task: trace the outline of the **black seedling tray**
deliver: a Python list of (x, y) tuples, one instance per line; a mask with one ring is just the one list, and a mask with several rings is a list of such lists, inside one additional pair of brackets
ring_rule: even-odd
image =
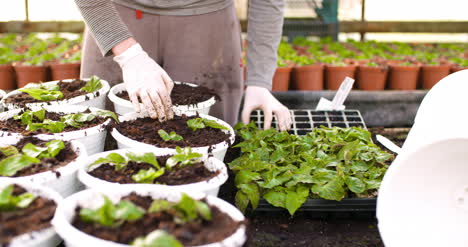
[[(321, 199), (308, 199), (298, 210), (298, 212), (376, 212), (376, 198), (348, 198), (340, 201), (336, 201)], [(275, 212), (286, 211), (286, 209), (274, 206), (270, 204), (265, 200), (261, 199), (257, 208), (255, 211), (266, 212)]]
[[(299, 135), (304, 135), (311, 131), (314, 128), (322, 126), (329, 127), (340, 127), (344, 128), (351, 127), (359, 127), (367, 129), (361, 114), (358, 110), (329, 111), (321, 111), (305, 109), (296, 109), (294, 110), (290, 110), (293, 122), (289, 133)], [(264, 118), (263, 112), (259, 110), (252, 112), (250, 120), (256, 123), (258, 128), (263, 128)], [(279, 127), (275, 116), (272, 121), (272, 127), (277, 128)]]

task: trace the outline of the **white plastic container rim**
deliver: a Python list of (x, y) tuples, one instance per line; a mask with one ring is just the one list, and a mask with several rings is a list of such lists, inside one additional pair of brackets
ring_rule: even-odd
[[(110, 86), (108, 82), (100, 78), (102, 84), (102, 88), (94, 92), (79, 96), (68, 99), (55, 101), (41, 102), (29, 103), (25, 106), (29, 108), (32, 107), (38, 107), (52, 105), (50, 106), (57, 105), (77, 105), (86, 101), (89, 101), (93, 99), (101, 96), (105, 97), (105, 95), (110, 91)], [(15, 90), (5, 95), (0, 102), (7, 110), (17, 109), (22, 108), (15, 104), (5, 103), (5, 99), (11, 96), (22, 93), (22, 92)], [(57, 84), (60, 80), (55, 81), (51, 81), (42, 83), (42, 84), (47, 85), (52, 85)], [(30, 88), (37, 87), (37, 83), (30, 83), (23, 88)], [(65, 79), (60, 81), (68, 82), (75, 80), (76, 79)], [(82, 79), (80, 80), (88, 81), (91, 79), (89, 78)]]
[[(173, 188), (182, 191), (197, 191), (216, 196), (220, 186), (226, 182), (228, 178), (228, 174), (226, 166), (223, 162), (215, 158), (205, 156), (201, 158), (207, 169), (212, 172), (219, 171), (218, 175), (205, 181), (195, 183), (180, 185), (170, 185), (148, 184), (154, 186), (156, 190), (164, 190), (167, 188)], [(79, 169), (78, 177), (81, 182), (89, 188), (95, 188), (97, 189), (105, 187), (112, 187), (121, 186), (122, 184), (106, 181), (90, 175), (88, 172), (97, 168), (103, 164), (101, 164), (90, 167), (91, 164), (98, 159), (106, 156), (112, 153), (117, 153), (123, 156), (127, 153), (154, 153), (155, 156), (163, 156), (176, 154), (174, 150), (157, 151), (153, 149), (141, 150), (143, 149), (120, 149), (101, 153), (90, 156), (83, 162)], [(213, 191), (217, 192), (215, 194), (211, 193)]]
[[(173, 111), (177, 114), (188, 112), (196, 112), (200, 111), (204, 109), (208, 109), (217, 102), (214, 96), (209, 99), (205, 101), (196, 104), (190, 105), (173, 105)], [(121, 92), (126, 91), (125, 86), (122, 82), (112, 87), (108, 95), (109, 100), (115, 104), (128, 108), (129, 108), (129, 112), (134, 112), (133, 108), (133, 104), (129, 101), (124, 99), (117, 96), (117, 94)], [(182, 82), (173, 82), (176, 84), (185, 84), (192, 87), (198, 87), (198, 85), (190, 83)], [(208, 114), (207, 110), (204, 114)], [(141, 108), (144, 109), (144, 107)]]
[[(129, 245), (122, 244), (104, 240), (94, 237), (83, 232), (71, 225), (71, 221), (75, 215), (75, 210), (77, 206), (88, 208), (97, 208), (103, 204), (102, 194), (108, 196), (114, 203), (118, 202), (121, 198), (133, 192), (143, 196), (150, 196), (154, 199), (166, 199), (170, 201), (176, 201), (180, 200), (181, 192), (175, 189), (155, 190), (153, 186), (143, 185), (121, 185), (118, 190), (110, 188), (105, 188), (81, 191), (65, 199), (58, 207), (52, 223), (58, 234), (64, 239), (67, 246), (81, 246), (85, 247), (89, 246), (110, 247), (129, 247)], [(207, 196), (203, 193), (189, 192), (188, 195), (195, 199), (201, 199), (206, 198), (208, 204), (216, 207), (221, 211), (230, 216), (233, 220), (241, 222), (246, 219), (239, 210), (230, 204), (218, 198), (211, 196)], [(246, 226), (242, 223), (235, 233), (220, 242), (197, 246), (200, 247), (240, 247), (246, 242)]]
[[(45, 247), (56, 246), (60, 241), (60, 239), (56, 233), (53, 227), (48, 227), (48, 228), (33, 232), (20, 235), (12, 239), (8, 247)], [(7, 185), (16, 184), (22, 187), (31, 194), (52, 200), (58, 205), (59, 205), (63, 198), (56, 192), (46, 187), (36, 184), (18, 181), (8, 178), (2, 178), (0, 181), (0, 189), (4, 189)]]
[[(86, 149), (82, 143), (75, 140), (70, 141), (72, 149), (77, 155), (77, 158), (66, 165), (61, 167), (54, 171), (47, 171), (39, 173), (33, 175), (18, 177), (14, 177), (8, 178), (15, 181), (24, 182), (29, 182), (43, 185), (51, 188), (58, 192), (63, 196), (68, 196), (63, 193), (69, 191), (77, 191), (79, 186), (79, 185), (70, 180), (76, 180), (76, 174), (80, 166), (84, 161), (87, 157)], [(9, 136), (0, 138), (0, 147), (11, 145), (15, 145), (24, 137), (20, 136)], [(45, 141), (55, 140), (49, 136), (45, 137), (43, 136), (38, 139)], [(63, 182), (52, 184), (54, 185), (49, 185), (49, 183), (54, 182), (60, 178), (65, 180)], [(56, 171), (61, 175), (57, 179)], [(66, 188), (69, 186), (73, 186), (76, 188)]]
[[(93, 135), (106, 131), (106, 126), (110, 124), (111, 119), (107, 119), (106, 121), (98, 125), (85, 129), (67, 132), (46, 134), (39, 134), (34, 136), (41, 138), (49, 138), (51, 137), (56, 139), (65, 140), (71, 140)], [(66, 107), (59, 105), (52, 105), (48, 106), (30, 107), (31, 110), (37, 110), (43, 107), (47, 112), (51, 112), (69, 114), (83, 112), (89, 109), (91, 112), (95, 112), (101, 110), (97, 108), (84, 106), (74, 105), (67, 105)], [(22, 109), (16, 109), (0, 113), (0, 121), (4, 121), (11, 118), (16, 115), (22, 111)], [(0, 137), (11, 136), (21, 136), (20, 133), (9, 132), (0, 130)]]
[(0, 89), (0, 99), (2, 99), (6, 96), (6, 92), (5, 91)]
[[(221, 120), (214, 117), (202, 114), (199, 114), (199, 117), (215, 121), (220, 124), (229, 128), (229, 130), (221, 130), (225, 133), (230, 135), (228, 141), (224, 141), (220, 143), (209, 146), (197, 147), (192, 147), (192, 151), (204, 154), (220, 152), (222, 150), (227, 150), (228, 147), (234, 143), (235, 137), (235, 133), (231, 126), (225, 122)], [(163, 152), (166, 150), (175, 150), (175, 148), (162, 148), (157, 146), (136, 141), (125, 136), (118, 131), (117, 128), (112, 128), (111, 134), (117, 142), (129, 147), (140, 148), (153, 148), (158, 149), (159, 152)], [(128, 113), (123, 116), (119, 117), (119, 122), (124, 122), (134, 120), (141, 118), (146, 117), (144, 113)], [(193, 116), (198, 115), (195, 113), (188, 113), (184, 115)]]

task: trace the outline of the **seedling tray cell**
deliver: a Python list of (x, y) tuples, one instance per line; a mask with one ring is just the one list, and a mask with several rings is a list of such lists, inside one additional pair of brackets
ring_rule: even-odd
[[(359, 127), (367, 129), (361, 114), (358, 110), (329, 111), (321, 111), (305, 109), (295, 109), (290, 111), (293, 121), (292, 127), (289, 133), (299, 135), (304, 135), (311, 131), (314, 128), (322, 126), (327, 127), (340, 127), (344, 128), (351, 127)], [(251, 113), (251, 121), (255, 122), (259, 128), (263, 128), (264, 118), (264, 114), (260, 109)], [(276, 116), (272, 119), (272, 127), (278, 129), (278, 127)]]

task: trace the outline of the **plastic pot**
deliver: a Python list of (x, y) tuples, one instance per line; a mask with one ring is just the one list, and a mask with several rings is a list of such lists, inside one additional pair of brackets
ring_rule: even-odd
[[(80, 165), (87, 157), (87, 153), (83, 144), (77, 141), (71, 141), (72, 148), (78, 156), (77, 158), (65, 166), (61, 167), (54, 171), (48, 171), (28, 176), (18, 177), (13, 177), (10, 179), (17, 181), (21, 181), (39, 184), (50, 188), (58, 192), (61, 196), (66, 197), (82, 189), (82, 187), (77, 178), (77, 172)], [(9, 136), (0, 138), (0, 147), (16, 144), (22, 138), (19, 136)], [(46, 141), (53, 140), (53, 138), (47, 137), (42, 137), (39, 139)], [(57, 178), (57, 171), (61, 175)]]
[[(62, 241), (56, 233), (53, 227), (48, 228), (17, 236), (10, 242), (9, 247), (45, 247), (56, 246)], [(0, 190), (11, 184), (16, 184), (24, 188), (28, 192), (38, 196), (52, 200), (58, 205), (62, 201), (62, 197), (56, 192), (51, 189), (37, 184), (25, 182), (17, 181), (12, 179), (6, 178), (2, 178), (0, 181)]]
[[(98, 125), (90, 128), (79, 130), (67, 132), (47, 134), (40, 134), (35, 137), (42, 138), (50, 138), (69, 141), (72, 140), (78, 140), (85, 146), (87, 154), (93, 154), (98, 153), (103, 151), (107, 132), (107, 127), (110, 123), (112, 119), (108, 119), (103, 123)], [(99, 109), (91, 107), (71, 105), (65, 107), (58, 105), (56, 106), (44, 106), (43, 108), (50, 112), (69, 114), (82, 112), (88, 109), (92, 112), (98, 111)], [(21, 109), (16, 109), (0, 113), (0, 122), (11, 118), (21, 112)], [(8, 132), (0, 130), (0, 137), (11, 136), (21, 136), (21, 133), (16, 133)]]
[(388, 68), (384, 67), (374, 67), (361, 65), (358, 69), (357, 74), (357, 81), (356, 81), (358, 88), (362, 90), (371, 91), (384, 90), (388, 72)]
[(50, 65), (51, 71), (51, 76), (52, 80), (77, 79), (80, 77), (80, 63), (68, 63), (64, 64), (56, 63)]
[(421, 73), (422, 87), (425, 89), (430, 89), (437, 83), (442, 79), (450, 74), (450, 65), (423, 65), (421, 68)]
[[(147, 185), (153, 186), (155, 191), (159, 190), (174, 189), (186, 192), (190, 192), (192, 191), (205, 193), (213, 196), (217, 196), (221, 185), (227, 181), (228, 175), (226, 165), (221, 161), (212, 157), (207, 157), (206, 154), (203, 158), (206, 168), (212, 172), (219, 171), (217, 176), (205, 181), (182, 185), (171, 185), (149, 184)], [(100, 179), (89, 174), (89, 172), (99, 167), (101, 165), (96, 165), (90, 168), (89, 166), (98, 159), (102, 157), (105, 157), (111, 153), (117, 153), (123, 156), (128, 152), (137, 153), (144, 153), (151, 152), (158, 156), (170, 155), (176, 153), (171, 150), (167, 150), (163, 152), (158, 152), (154, 150), (149, 150), (145, 151), (141, 149), (120, 149), (96, 154), (89, 157), (80, 166), (78, 174), (79, 179), (87, 188), (96, 189), (107, 187), (111, 187), (117, 190), (122, 184), (110, 182), (105, 180)]]
[(323, 90), (324, 86), (324, 64), (318, 64), (316, 65), (308, 65), (296, 67), (294, 68), (292, 73), (293, 79), (292, 88), (299, 90), (316, 91)]
[[(121, 92), (126, 91), (125, 86), (123, 83), (113, 86), (110, 90), (108, 96), (109, 99), (114, 105), (115, 112), (121, 115), (134, 112), (133, 106), (131, 102), (122, 98), (118, 97), (117, 94)], [(213, 105), (217, 102), (214, 96), (212, 98), (194, 105), (181, 105), (173, 106), (173, 110), (175, 114), (179, 115), (187, 113), (191, 113), (208, 114), (211, 107)], [(197, 85), (189, 83), (183, 83), (193, 87), (197, 87)], [(174, 82), (178, 84), (182, 82)], [(144, 107), (140, 108), (144, 110)]]
[(46, 66), (23, 65), (15, 65), (14, 68), (16, 73), (17, 83), (17, 87), (20, 88), (24, 87), (27, 84), (31, 82), (36, 83), (40, 82), (47, 81), (48, 77), (48, 67)]
[(326, 88), (329, 90), (338, 90), (341, 84), (345, 78), (346, 77), (354, 78), (356, 67), (355, 65), (342, 66), (338, 66), (328, 65), (325, 68)]
[[(101, 78), (102, 88), (97, 91), (65, 100), (31, 103), (26, 104), (27, 108), (33, 107), (56, 106), (71, 105), (76, 105), (94, 107), (101, 109), (105, 109), (106, 95), (109, 91), (110, 87), (108, 82), (102, 79)], [(22, 108), (15, 104), (7, 103), (6, 104), (4, 100), (0, 101), (4, 108), (9, 110)], [(12, 96), (12, 95), (21, 94), (22, 92), (16, 90), (7, 94), (5, 98)], [(50, 81), (47, 82), (42, 83), (48, 85), (52, 84), (56, 84), (60, 81)], [(73, 79), (67, 79), (61, 81), (68, 82), (74, 81)], [(36, 85), (30, 84), (25, 88), (33, 87)], [(88, 81), (89, 78), (82, 80)]]
[[(215, 121), (229, 128), (229, 130), (223, 130), (223, 132), (231, 134), (228, 142), (224, 142), (209, 146), (199, 147), (192, 147), (193, 152), (196, 152), (204, 154), (210, 153), (216, 158), (223, 161), (228, 147), (234, 143), (235, 135), (234, 131), (230, 125), (223, 121), (219, 119), (206, 115), (200, 114), (200, 117)], [(143, 148), (147, 149), (150, 148), (156, 150), (157, 153), (169, 151), (175, 152), (175, 148), (163, 148), (140, 142), (129, 138), (125, 136), (116, 129), (118, 128), (113, 128), (111, 132), (112, 137), (117, 141), (118, 147), (119, 149), (130, 148), (136, 148), (134, 149)], [(141, 118), (145, 117), (145, 113), (128, 113), (123, 116), (119, 117), (119, 122), (124, 122)], [(190, 114), (185, 114), (188, 116), (192, 116), (196, 114), (192, 113)]]
[(280, 67), (276, 69), (273, 79), (272, 87), (272, 91), (288, 91), (289, 87), (290, 76), (291, 76), (292, 67)]
[[(166, 199), (174, 202), (180, 200), (181, 192), (176, 190), (169, 189), (163, 190), (154, 190), (154, 186), (142, 185), (121, 185), (118, 190), (111, 188), (101, 188), (99, 191), (95, 190), (86, 190), (75, 194), (65, 199), (58, 207), (52, 223), (58, 234), (64, 239), (66, 246), (73, 247), (85, 247), (89, 246), (110, 247), (129, 247), (129, 245), (121, 244), (109, 241), (103, 240), (87, 234), (74, 227), (71, 222), (76, 213), (75, 209), (79, 206), (89, 208), (96, 208), (101, 206), (103, 202), (102, 196), (106, 195), (115, 203), (119, 201), (122, 197), (134, 192), (142, 196), (150, 196), (154, 199)], [(236, 221), (242, 222), (246, 219), (239, 210), (230, 204), (218, 198), (201, 193), (189, 192), (188, 195), (195, 199), (201, 199), (206, 197), (207, 204), (214, 206), (231, 217)], [(198, 246), (199, 247), (240, 247), (246, 242), (246, 228), (245, 224), (241, 224), (237, 231), (227, 238), (220, 242)]]
[(11, 90), (16, 89), (15, 78), (15, 74), (14, 69), (12, 65), (0, 65), (0, 89), (7, 90)]
[(416, 90), (417, 87), (418, 77), (420, 66), (407, 66), (395, 65), (391, 65), (389, 75), (389, 89), (398, 90)]

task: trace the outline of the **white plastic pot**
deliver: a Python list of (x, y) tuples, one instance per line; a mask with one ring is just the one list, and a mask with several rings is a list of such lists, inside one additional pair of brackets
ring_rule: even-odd
[[(182, 185), (171, 185), (149, 184), (154, 187), (154, 190), (164, 190), (167, 188), (173, 188), (181, 191), (188, 192), (192, 191), (205, 193), (213, 196), (217, 196), (219, 191), (220, 186), (226, 182), (228, 177), (228, 174), (226, 166), (223, 162), (215, 158), (203, 156), (203, 160), (207, 169), (212, 172), (219, 171), (218, 175), (208, 180), (200, 182)], [(121, 149), (101, 153), (93, 155), (87, 158), (85, 162), (83, 162), (79, 169), (78, 176), (79, 179), (87, 188), (96, 189), (107, 187), (112, 187), (117, 190), (121, 184), (115, 183), (100, 179), (89, 174), (88, 172), (97, 168), (101, 165), (96, 165), (90, 168), (89, 166), (95, 161), (100, 158), (105, 157), (111, 153), (117, 153), (123, 156), (128, 152), (137, 153), (144, 153), (151, 152), (158, 156), (172, 155), (175, 153), (171, 150), (166, 150), (163, 152), (157, 152), (151, 149), (144, 151), (141, 149)]]
[(437, 247), (441, 246), (460, 247), (466, 246), (468, 242), (468, 235), (466, 231), (468, 227), (468, 153), (466, 149), (468, 145), (468, 137), (452, 138), (431, 142), (398, 155), (386, 173), (381, 185), (377, 202), (377, 209), (378, 227), (385, 246), (390, 247), (407, 247), (420, 246)]
[[(48, 134), (40, 134), (35, 137), (41, 137), (57, 139), (64, 140), (78, 140), (85, 146), (87, 154), (93, 154), (104, 151), (105, 140), (107, 132), (106, 128), (110, 123), (110, 118), (103, 123), (93, 127), (86, 129), (67, 132)], [(42, 107), (47, 110), (45, 111), (60, 113), (69, 114), (82, 112), (88, 109), (88, 107), (84, 106), (69, 105), (67, 106), (46, 106)], [(0, 121), (4, 121), (11, 118), (21, 112), (21, 109), (16, 109), (0, 113)], [(3, 131), (0, 130), (0, 137), (9, 136), (21, 136), (21, 133), (15, 133)], [(89, 109), (92, 112), (100, 110), (100, 109), (89, 107)], [(33, 107), (33, 110), (39, 108)]]
[[(234, 143), (235, 137), (235, 133), (231, 126), (225, 122), (219, 119), (206, 115), (201, 115), (200, 113), (200, 117), (203, 118), (216, 121), (218, 123), (229, 128), (229, 130), (221, 130), (226, 133), (227, 133), (231, 136), (228, 141), (209, 146), (199, 147), (192, 147), (192, 150), (199, 153), (206, 154), (210, 153), (216, 158), (222, 161), (224, 160), (224, 157), (229, 146)], [(125, 136), (120, 133), (116, 128), (112, 128), (111, 134), (117, 142), (119, 149), (130, 148), (151, 148), (155, 149), (159, 153), (169, 150), (175, 151), (175, 148), (163, 148), (148, 144), (136, 141)], [(145, 113), (129, 113), (119, 118), (120, 122), (124, 122), (133, 120), (145, 117)], [(185, 114), (188, 116), (192, 116), (196, 114), (192, 113), (190, 114)]]
[[(77, 158), (65, 166), (58, 168), (56, 172), (48, 171), (32, 175), (20, 177), (15, 177), (9, 178), (15, 181), (26, 182), (30, 182), (43, 185), (57, 191), (61, 196), (66, 197), (78, 191), (82, 190), (82, 186), (77, 178), (77, 174), (80, 164), (82, 164), (87, 157), (87, 153), (83, 144), (77, 141), (71, 141), (72, 150), (77, 154)], [(22, 138), (19, 136), (0, 137), (0, 147), (16, 144)], [(41, 137), (41, 139), (45, 141), (54, 140), (49, 137)], [(57, 178), (57, 171), (61, 175)]]
[[(114, 106), (115, 112), (122, 115), (129, 113), (134, 112), (133, 106), (131, 102), (122, 98), (118, 97), (117, 94), (121, 92), (126, 91), (125, 86), (123, 83), (115, 85), (111, 88), (109, 94), (108, 93), (109, 100), (113, 102)], [(210, 107), (216, 103), (215, 97), (213, 97), (201, 103), (190, 105), (181, 105), (173, 106), (173, 110), (175, 114), (179, 115), (187, 113), (196, 113), (209, 115)], [(197, 85), (189, 83), (183, 83), (193, 87), (197, 87)], [(182, 82), (175, 82), (176, 84), (180, 84)]]
[[(50, 227), (45, 229), (17, 236), (10, 242), (9, 247), (47, 247), (56, 246), (62, 241), (56, 233), (53, 227)], [(62, 201), (62, 197), (56, 192), (51, 189), (45, 187), (40, 185), (24, 182), (16, 181), (11, 179), (5, 178), (0, 179), (0, 190), (11, 184), (16, 184), (22, 187), (30, 193), (45, 198), (52, 200), (58, 205)]]
[[(70, 224), (75, 214), (75, 210), (77, 206), (88, 208), (97, 208), (103, 204), (102, 194), (108, 196), (114, 203), (118, 202), (120, 198), (134, 192), (142, 196), (150, 196), (154, 199), (166, 199), (170, 201), (176, 201), (180, 200), (181, 192), (171, 189), (159, 190), (155, 190), (153, 186), (143, 185), (121, 185), (118, 190), (111, 188), (103, 188), (99, 190), (86, 190), (75, 194), (67, 198), (59, 205), (52, 223), (58, 234), (64, 239), (66, 246), (73, 247), (86, 247), (90, 246), (109, 247), (126, 247), (130, 246), (100, 239), (80, 231)], [(221, 211), (227, 214), (236, 221), (243, 221), (246, 219), (239, 210), (230, 204), (218, 198), (201, 193), (189, 192), (188, 195), (196, 199), (203, 199), (206, 195), (207, 203), (216, 207)], [(244, 223), (232, 235), (220, 242), (199, 246), (197, 247), (239, 247), (243, 245), (246, 240), (246, 227)]]
[[(0, 101), (6, 96), (6, 92), (5, 91), (0, 89)], [(4, 108), (2, 104), (0, 104), (0, 112), (3, 112), (4, 110)]]
[[(106, 96), (109, 91), (110, 87), (108, 82), (100, 78), (102, 84), (102, 88), (97, 91), (65, 100), (52, 101), (48, 102), (44, 102), (30, 103), (26, 104), (26, 108), (33, 107), (38, 107), (50, 105), (56, 105), (60, 106), (67, 105), (76, 105), (94, 107), (102, 109), (105, 109)], [(4, 99), (14, 95), (23, 93), (17, 90), (14, 90), (6, 95), (1, 101), (2, 106), (7, 110), (19, 109), (21, 107), (15, 104), (9, 103), (5, 103)], [(42, 83), (48, 85), (52, 84), (56, 84), (60, 81), (49, 81), (49, 82)], [(27, 88), (34, 87), (34, 84), (29, 84), (24, 87)], [(68, 82), (74, 81), (73, 79), (67, 79), (61, 81)], [(88, 78), (84, 79), (81, 79), (86, 81), (91, 80)]]

